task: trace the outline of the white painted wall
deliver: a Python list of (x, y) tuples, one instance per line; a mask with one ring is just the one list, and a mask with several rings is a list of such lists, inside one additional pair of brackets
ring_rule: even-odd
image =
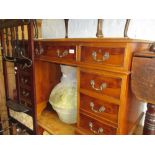
[[(95, 38), (96, 36), (97, 23), (97, 19), (70, 19), (69, 22), (68, 34), (69, 38), (86, 38), (90, 37), (91, 38)], [(135, 20), (131, 20), (128, 32), (128, 36), (131, 38), (154, 40), (155, 40), (155, 20), (152, 19), (148, 20), (137, 20), (133, 19)], [(65, 36), (65, 27), (64, 20), (62, 19), (44, 19), (42, 22), (42, 37), (45, 38), (64, 38)], [(123, 37), (124, 28), (126, 19), (104, 19), (103, 26), (103, 31), (104, 37)]]
[[(68, 34), (69, 38), (94, 38), (96, 37), (97, 25), (97, 19), (70, 19), (68, 25)], [(45, 38), (64, 38), (65, 36), (65, 27), (64, 20), (62, 19), (53, 19), (49, 20), (43, 20), (42, 23), (42, 37)], [(125, 20), (112, 20), (108, 19), (103, 21), (103, 32), (105, 37), (110, 37), (112, 36), (119, 37), (123, 36), (123, 31), (125, 23)]]

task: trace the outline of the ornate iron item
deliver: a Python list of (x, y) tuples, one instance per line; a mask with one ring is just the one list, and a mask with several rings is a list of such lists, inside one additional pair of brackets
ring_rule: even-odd
[(68, 25), (69, 19), (64, 19), (65, 25), (65, 38), (68, 38)]
[(95, 134), (99, 134), (103, 133), (104, 129), (103, 131), (103, 128), (99, 127), (101, 128), (98, 128), (98, 130), (94, 130), (93, 127), (94, 126), (92, 122), (89, 122), (89, 129)]
[(131, 19), (126, 19), (126, 21), (124, 29), (124, 37), (128, 37), (127, 33), (128, 31), (129, 26)]
[(90, 82), (91, 87), (95, 90), (97, 91), (101, 91), (107, 88), (107, 83), (103, 83), (98, 87), (100, 88), (96, 88), (95, 86), (95, 82), (96, 81), (92, 80)]
[[(103, 55), (102, 59), (97, 59), (97, 52), (95, 51), (93, 51), (92, 54), (93, 61), (94, 60), (97, 62), (103, 62), (109, 59), (110, 57), (110, 56), (109, 52), (105, 52)], [(98, 51), (101, 52), (101, 50)]]
[(103, 25), (103, 19), (98, 19), (97, 30), (96, 37), (101, 38), (103, 37), (102, 27)]
[(101, 113), (105, 111), (107, 109), (103, 106), (102, 106), (97, 110), (94, 109), (94, 105), (95, 107), (94, 102), (91, 101), (90, 104), (91, 110), (96, 113)]

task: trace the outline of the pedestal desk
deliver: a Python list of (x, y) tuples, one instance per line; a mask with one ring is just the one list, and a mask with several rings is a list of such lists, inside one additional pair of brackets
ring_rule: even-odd
[[(139, 123), (143, 115), (143, 103), (135, 97), (131, 90), (131, 65), (134, 51), (139, 52), (150, 49), (150, 42), (141, 40), (135, 40), (124, 38), (105, 38), (101, 39), (97, 38), (92, 39), (88, 38), (89, 39), (55, 39), (49, 40), (39, 39), (34, 41), (34, 85), (33, 90), (28, 90), (30, 95), (32, 91), (35, 96), (35, 110), (38, 129), (37, 130), (39, 135), (44, 130), (51, 132), (51, 134), (100, 134), (98, 135), (132, 134)], [(60, 64), (63, 64), (73, 66), (77, 68), (77, 90), (78, 94), (77, 103), (78, 109), (77, 124), (68, 126), (58, 123), (57, 127), (57, 120), (59, 121), (55, 113), (53, 117), (52, 108), (50, 112), (53, 118), (53, 131), (50, 131), (50, 126), (52, 126), (52, 120), (48, 120), (46, 108), (48, 104), (49, 95), (54, 86), (60, 82), (61, 75)], [(27, 96), (28, 100), (31, 96)], [(67, 132), (67, 128), (71, 133)], [(50, 125), (47, 123), (50, 122)]]

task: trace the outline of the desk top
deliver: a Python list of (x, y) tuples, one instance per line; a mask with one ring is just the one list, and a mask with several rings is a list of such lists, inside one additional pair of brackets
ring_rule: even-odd
[(153, 41), (138, 39), (122, 38), (63, 38), (53, 39), (49, 39), (37, 38), (39, 39), (35, 39), (35, 41), (50, 42), (108, 42), (112, 43), (116, 42), (117, 44), (117, 42), (121, 43), (119, 42), (124, 43), (132, 43), (136, 42), (135, 43), (137, 42), (146, 43), (144, 42), (149, 43), (153, 43)]

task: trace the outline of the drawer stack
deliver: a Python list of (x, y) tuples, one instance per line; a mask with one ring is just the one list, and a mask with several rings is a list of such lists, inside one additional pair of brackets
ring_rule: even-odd
[(125, 67), (124, 66), (125, 52), (125, 47), (106, 47), (98, 46), (94, 47), (90, 46), (81, 46), (81, 62), (87, 64), (98, 67), (98, 70), (80, 68), (79, 75), (80, 86), (79, 87), (80, 92), (79, 99), (80, 97), (79, 114), (79, 118), (78, 129), (86, 134), (109, 135), (117, 134), (118, 124), (118, 117), (120, 106), (120, 99), (122, 88), (122, 77), (110, 71), (103, 71), (105, 66), (121, 68)]
[(111, 75), (106, 72), (91, 70), (80, 69), (80, 114), (79, 127), (85, 130), (87, 130), (88, 133), (93, 134), (116, 134), (118, 125), (118, 115), (120, 102), (120, 98), (122, 79), (119, 77), (115, 75)]

